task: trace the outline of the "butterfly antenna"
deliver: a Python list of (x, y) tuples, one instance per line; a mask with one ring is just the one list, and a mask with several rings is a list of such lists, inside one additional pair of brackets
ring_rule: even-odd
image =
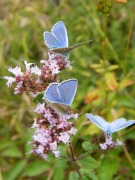
[(27, 58), (23, 57), (20, 59), (24, 62), (26, 59)]
[(6, 65), (5, 64), (5, 68), (8, 68), (6, 69), (11, 68), (10, 66)]
[(88, 41), (83, 42), (73, 45), (72, 47), (71, 45), (71, 50), (72, 50), (81, 46), (85, 44), (87, 44), (91, 42), (92, 41), (94, 40), (90, 40)]

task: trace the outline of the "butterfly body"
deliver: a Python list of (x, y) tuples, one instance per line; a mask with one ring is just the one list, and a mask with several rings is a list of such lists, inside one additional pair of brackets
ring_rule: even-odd
[(79, 43), (69, 47), (67, 31), (65, 25), (62, 21), (60, 21), (56, 23), (53, 27), (51, 31), (52, 32), (44, 32), (44, 39), (46, 44), (50, 51), (54, 52), (61, 55), (65, 57), (68, 57), (70, 53), (72, 50), (81, 46), (90, 42), (92, 41), (90, 40), (85, 42)]
[(64, 57), (69, 57), (69, 54), (71, 50), (68, 49), (70, 48), (53, 48), (55, 49), (51, 49), (49, 50), (60, 55)]
[(101, 117), (97, 115), (95, 116), (91, 114), (88, 114), (87, 112), (86, 117), (90, 120), (101, 129), (105, 132), (106, 135), (110, 135), (115, 132), (127, 127), (133, 124), (135, 124), (135, 120), (132, 120), (126, 121), (126, 119), (122, 118), (116, 120), (112, 122), (108, 122)]
[(75, 49), (81, 46), (90, 42), (92, 41), (90, 40), (88, 41), (76, 44), (72, 46), (63, 48), (54, 48), (49, 50), (52, 51), (65, 57), (66, 55), (68, 57), (70, 52)]
[(76, 79), (71, 79), (64, 81), (61, 83), (51, 83), (47, 88), (44, 94), (44, 96), (43, 98), (48, 105), (53, 109), (60, 114), (65, 114), (69, 112), (70, 111), (70, 107), (72, 104), (72, 102), (76, 93), (78, 82)]
[(57, 103), (49, 102), (49, 101), (45, 99), (45, 102), (53, 109), (57, 112), (59, 112), (61, 114), (65, 114), (69, 112), (70, 111), (70, 107), (67, 105), (61, 103), (58, 105)]

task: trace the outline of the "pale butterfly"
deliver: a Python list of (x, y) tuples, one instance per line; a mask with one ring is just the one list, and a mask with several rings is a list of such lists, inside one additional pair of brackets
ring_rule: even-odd
[(121, 118), (116, 120), (112, 122), (108, 122), (101, 117), (97, 115), (93, 116), (95, 115), (89, 114), (87, 112), (86, 117), (90, 120), (101, 129), (104, 131), (107, 136), (109, 136), (113, 133), (129, 126), (135, 123), (135, 120), (129, 120), (127, 122), (125, 118)]
[(69, 47), (67, 31), (65, 26), (64, 22), (60, 21), (56, 23), (51, 30), (51, 32), (47, 32), (47, 31), (43, 34), (45, 42), (50, 51), (52, 51), (63, 56), (67, 56), (68, 58), (70, 51), (71, 51), (76, 48), (83, 45), (84, 44), (86, 44), (93, 40), (91, 40), (84, 42), (79, 43)]
[(60, 83), (51, 83), (47, 88), (44, 94), (44, 96), (43, 98), (48, 105), (53, 109), (60, 114), (64, 114), (69, 113), (70, 109), (70, 107), (72, 104), (74, 97), (75, 96), (78, 84), (78, 81), (75, 79), (69, 79)]

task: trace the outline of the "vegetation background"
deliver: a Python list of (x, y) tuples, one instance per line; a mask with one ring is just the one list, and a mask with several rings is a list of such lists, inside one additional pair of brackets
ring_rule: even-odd
[[(91, 138), (94, 133), (101, 133), (100, 129), (90, 123), (85, 116), (85, 112), (101, 115), (109, 121), (122, 117), (128, 119), (135, 119), (135, 25), (135, 2), (132, 0), (126, 3), (114, 2), (108, 14), (105, 10), (99, 12), (101, 5), (96, 0), (79, 0), (75, 1), (69, 0), (32, 0), (2, 0), (0, 3), (0, 76), (12, 75), (7, 71), (6, 66), (10, 66), (23, 65), (22, 58), (26, 58), (28, 62), (34, 62), (40, 65), (40, 59), (48, 59), (47, 49), (45, 46), (43, 38), (43, 32), (51, 29), (56, 22), (62, 20), (67, 27), (70, 45), (91, 39), (94, 41), (90, 44), (79, 48), (72, 52), (70, 58), (72, 62), (73, 70), (67, 70), (62, 72), (60, 76), (62, 81), (69, 78), (77, 78), (79, 82), (78, 90), (72, 107), (76, 112), (81, 113), (80, 117), (77, 122), (78, 133), (73, 138), (73, 144), (76, 155), (84, 152), (82, 142)], [(61, 159), (52, 158), (49, 162), (28, 154), (31, 148), (27, 143), (31, 138), (31, 132), (30, 128), (36, 115), (32, 111), (36, 105), (26, 92), (21, 95), (13, 95), (13, 88), (7, 88), (5, 79), (0, 79), (0, 166), (3, 180), (51, 180), (76, 179), (74, 167), (68, 162)], [(91, 159), (87, 159), (82, 163), (86, 169), (87, 179), (112, 180), (130, 180), (135, 179), (135, 126), (133, 126), (114, 134), (114, 138), (118, 138), (124, 140), (125, 146), (111, 150), (106, 154), (101, 151), (97, 152)]]

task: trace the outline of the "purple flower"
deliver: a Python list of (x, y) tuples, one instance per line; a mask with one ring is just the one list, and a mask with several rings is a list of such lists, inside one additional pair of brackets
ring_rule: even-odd
[[(75, 119), (75, 121), (78, 117), (78, 114), (66, 114), (62, 116), (61, 116), (50, 107), (49, 107), (44, 103), (38, 103), (36, 107), (33, 111), (38, 114), (38, 118), (34, 118), (34, 123), (33, 123), (31, 128), (33, 128), (34, 132), (32, 138), (33, 136), (33, 142), (30, 143), (33, 145), (33, 150), (30, 152), (34, 154), (34, 155), (38, 155), (47, 160), (47, 156), (49, 153), (53, 153), (57, 159), (60, 155), (60, 151), (58, 149), (58, 145), (61, 143), (67, 144), (70, 140), (70, 137), (76, 133), (78, 131), (76, 130), (74, 122), (71, 122), (70, 119)], [(25, 91), (29, 93), (32, 97), (36, 97), (40, 92), (44, 91), (51, 82), (57, 82), (57, 80), (56, 75), (66, 68), (72, 69), (70, 62), (67, 58), (63, 59), (60, 55), (56, 54), (49, 54), (49, 59), (47, 60), (41, 60), (42, 65), (41, 69), (33, 63), (28, 63), (25, 59), (24, 63), (25, 67), (25, 71), (23, 72), (22, 73), (21, 67), (17, 66), (14, 68), (10, 67), (9, 66), (8, 71), (12, 73), (14, 77), (6, 76), (3, 77), (7, 80), (6, 86), (10, 87), (13, 83), (15, 84), (14, 93), (14, 94), (18, 94), (23, 92)]]
[(39, 76), (41, 75), (41, 70), (36, 66), (32, 67), (31, 68), (31, 73), (35, 74)]
[(75, 135), (77, 131), (77, 129), (73, 127), (67, 132), (71, 135)]
[(62, 132), (61, 134), (60, 132), (59, 140), (66, 144), (69, 143), (70, 137), (69, 133), (67, 132)]
[(68, 122), (64, 120), (62, 121), (61, 122), (57, 127), (57, 129), (64, 129), (66, 126), (67, 128)]
[(24, 59), (24, 63), (26, 67), (26, 72), (29, 72), (27, 73), (31, 72), (31, 65), (35, 64), (33, 63), (27, 63), (26, 59), (25, 61)]
[(102, 150), (106, 150), (107, 148), (107, 147), (106, 143), (102, 143), (101, 142), (100, 147)]
[(23, 72), (22, 74), (21, 69), (19, 66), (14, 67), (16, 68), (9, 67), (8, 70), (9, 72), (13, 73), (16, 77), (21, 76), (23, 76)]
[(47, 60), (41, 60), (40, 63), (46, 65), (44, 66), (48, 67), (48, 71), (49, 69), (52, 76), (53, 76), (59, 73), (60, 73), (60, 71), (66, 68), (72, 69), (72, 65), (71, 67), (70, 62), (67, 58), (63, 60), (61, 56), (56, 54), (52, 54), (48, 53), (49, 57), (49, 59)]
[(38, 119), (34, 118), (34, 123), (33, 123), (31, 128), (35, 128), (39, 127), (39, 124), (37, 124), (37, 120)]
[(117, 139), (116, 143), (114, 144), (117, 145), (123, 145), (123, 142)]
[(117, 142), (114, 142), (111, 136), (105, 136), (105, 143), (100, 143), (100, 145), (99, 145), (102, 150), (112, 149), (113, 148), (117, 146), (118, 145), (122, 145), (123, 143), (117, 139)]
[(11, 77), (5, 76), (3, 78), (8, 80), (6, 84), (8, 87), (11, 87), (12, 83), (17, 81), (16, 80), (16, 79)]
[(37, 146), (37, 147), (35, 151), (37, 154), (43, 154), (44, 150), (44, 147), (41, 145)]
[[(37, 112), (35, 113), (39, 114), (39, 118), (37, 118), (32, 126), (35, 130), (33, 137), (34, 142), (33, 145), (34, 150), (33, 151), (34, 154), (39, 155), (43, 157), (45, 155), (46, 159), (48, 154), (52, 152), (55, 156), (55, 157), (59, 157), (60, 156), (60, 152), (58, 149), (58, 145), (61, 143), (67, 144), (70, 140), (70, 136), (75, 134), (77, 131), (73, 122), (71, 122), (68, 120), (74, 117), (77, 118), (79, 114), (75, 114), (71, 113), (70, 115), (65, 115), (61, 116), (54, 111), (54, 110), (49, 107), (45, 107), (47, 106), (43, 103), (44, 104), (39, 103), (35, 109), (34, 112)], [(43, 149), (44, 147), (44, 151)]]
[(57, 149), (57, 142), (56, 141), (52, 143), (50, 143), (50, 148), (53, 152), (54, 151)]
[(40, 103), (39, 102), (34, 111), (35, 112), (39, 114), (46, 112), (45, 111), (45, 103), (42, 104)]
[(60, 157), (60, 151), (52, 151), (57, 159), (58, 158)]

